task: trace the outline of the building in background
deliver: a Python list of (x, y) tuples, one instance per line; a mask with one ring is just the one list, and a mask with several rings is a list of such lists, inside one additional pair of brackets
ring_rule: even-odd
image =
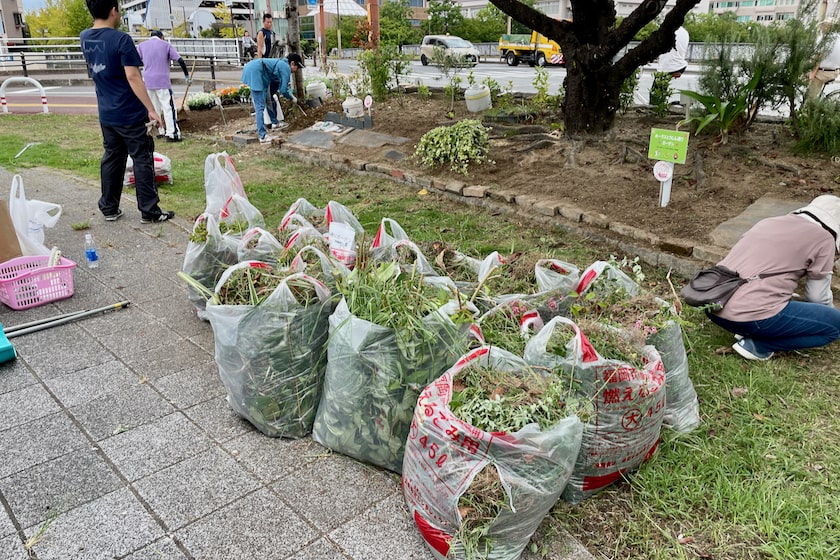
[(25, 25), (21, 0), (0, 0), (0, 38), (5, 39), (24, 38)]
[(213, 11), (218, 4), (226, 4), (228, 9), (232, 11), (234, 21), (240, 26), (254, 33), (254, 14), (255, 0), (126, 0), (121, 5), (121, 12), (126, 26), (129, 32), (137, 32), (142, 28), (169, 31), (186, 23), (188, 32), (191, 36), (198, 37), (201, 31), (213, 25), (216, 21)]

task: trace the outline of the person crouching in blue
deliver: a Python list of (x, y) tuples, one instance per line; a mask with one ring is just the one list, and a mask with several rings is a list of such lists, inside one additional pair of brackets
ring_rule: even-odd
[(262, 58), (256, 59), (246, 63), (240, 80), (251, 88), (251, 97), (255, 110), (255, 117), (258, 135), (261, 143), (270, 143), (274, 138), (267, 134), (263, 111), (267, 109), (272, 126), (279, 127), (276, 107), (273, 98), (273, 94), (278, 93), (296, 104), (297, 98), (290, 92), (291, 74), (305, 66), (299, 54), (293, 52), (283, 59)]

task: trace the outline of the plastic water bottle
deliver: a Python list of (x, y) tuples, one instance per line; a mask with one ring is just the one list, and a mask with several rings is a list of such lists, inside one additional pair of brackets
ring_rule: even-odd
[(88, 268), (97, 268), (99, 264), (99, 259), (97, 249), (91, 234), (85, 234), (85, 254)]

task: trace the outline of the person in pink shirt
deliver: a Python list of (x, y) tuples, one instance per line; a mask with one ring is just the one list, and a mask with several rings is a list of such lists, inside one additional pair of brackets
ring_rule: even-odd
[[(840, 196), (821, 195), (812, 200), (810, 204), (783, 216), (767, 218), (758, 222), (743, 235), (719, 264), (736, 271), (748, 281), (737, 290), (721, 310), (706, 312), (712, 322), (734, 334), (737, 340), (733, 347), (736, 353), (749, 360), (768, 360), (778, 351), (788, 351), (825, 346), (840, 338), (840, 310), (834, 307), (831, 283), (835, 261), (840, 250)], [(804, 299), (794, 297), (801, 279), (805, 280)]]
[(177, 123), (177, 113), (172, 95), (170, 73), (170, 61), (177, 61), (184, 73), (186, 82), (190, 82), (190, 76), (185, 63), (175, 48), (168, 42), (164, 40), (162, 31), (152, 30), (150, 39), (138, 45), (137, 50), (142, 59), (144, 67), (143, 76), (148, 92), (156, 111), (164, 118), (165, 128), (159, 128), (159, 136), (165, 135), (167, 142), (178, 142), (182, 139)]

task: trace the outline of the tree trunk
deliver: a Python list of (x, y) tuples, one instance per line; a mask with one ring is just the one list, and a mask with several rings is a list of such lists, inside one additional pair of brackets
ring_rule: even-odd
[[(288, 23), (287, 48), (289, 53), (300, 53), (303, 60), (305, 57), (300, 51), (300, 37), (297, 5), (293, 3), (286, 5), (285, 12)], [(294, 79), (296, 96), (303, 102), (306, 96), (303, 81), (303, 71), (298, 71), (293, 73), (292, 79)]]
[(584, 71), (578, 67), (567, 68), (567, 77), (564, 85), (565, 91), (565, 98), (563, 106), (564, 119), (567, 135), (573, 138), (583, 134), (599, 134), (607, 131), (612, 127), (619, 104), (619, 95), (622, 81), (617, 81), (610, 76), (612, 70), (611, 65), (605, 65), (601, 68)]

